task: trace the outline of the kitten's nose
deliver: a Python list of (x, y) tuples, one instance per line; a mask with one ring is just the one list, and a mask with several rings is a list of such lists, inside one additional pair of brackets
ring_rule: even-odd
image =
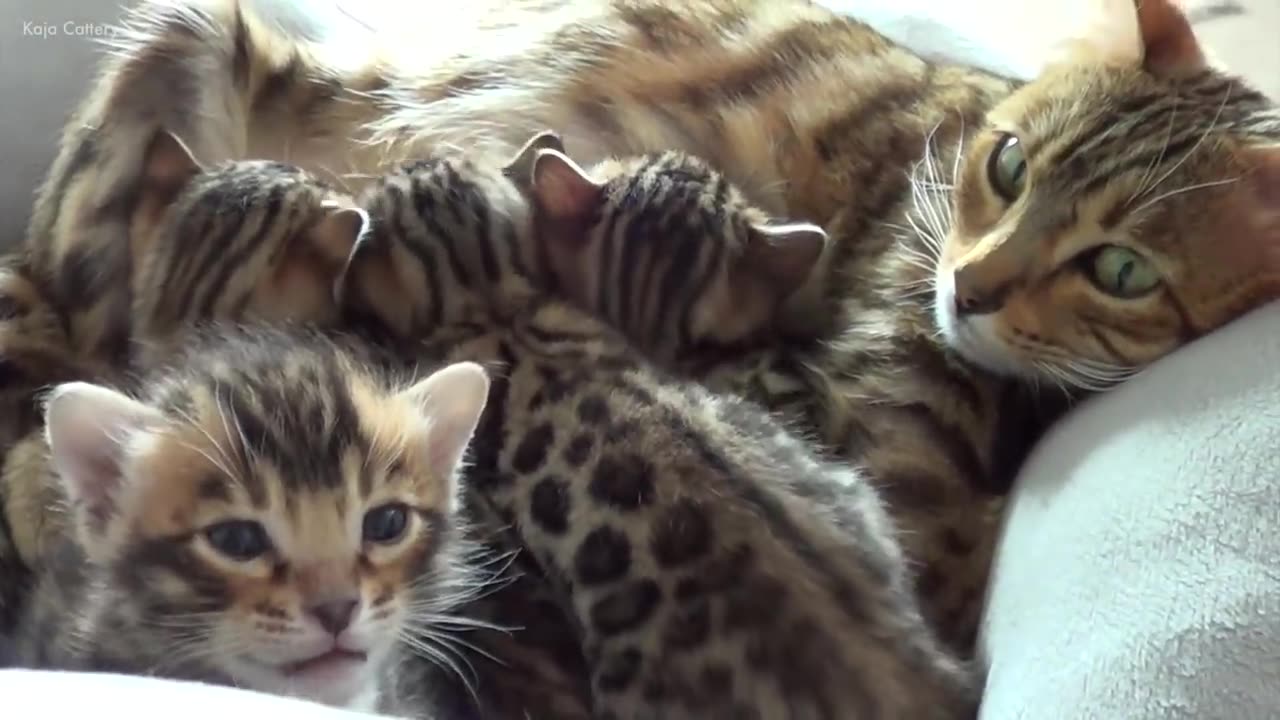
[(997, 311), (1004, 305), (998, 296), (985, 296), (974, 293), (962, 295), (958, 293), (955, 296), (955, 313), (960, 316), (989, 314)]
[(346, 598), (323, 602), (308, 608), (308, 613), (316, 619), (322, 628), (335, 635), (339, 634), (349, 626), (354, 616), (358, 604), (357, 600)]

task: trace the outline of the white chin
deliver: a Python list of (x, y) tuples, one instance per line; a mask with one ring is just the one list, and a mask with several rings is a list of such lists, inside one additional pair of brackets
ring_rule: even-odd
[(1028, 371), (1008, 349), (996, 332), (993, 316), (985, 315), (961, 319), (956, 314), (952, 273), (938, 272), (934, 308), (935, 322), (946, 344), (965, 359), (986, 370), (1000, 375), (1013, 376), (1028, 376)]

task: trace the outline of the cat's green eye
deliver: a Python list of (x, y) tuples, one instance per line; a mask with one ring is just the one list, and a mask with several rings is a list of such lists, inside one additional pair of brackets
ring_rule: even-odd
[(219, 523), (205, 529), (204, 534), (209, 543), (217, 550), (232, 559), (239, 561), (250, 561), (268, 552), (272, 546), (265, 530), (261, 524), (255, 521), (233, 520)]
[(409, 518), (409, 509), (403, 503), (390, 503), (369, 510), (364, 516), (362, 533), (365, 541), (377, 543), (389, 543), (399, 539), (407, 527)]
[(1005, 134), (998, 141), (989, 157), (987, 170), (989, 181), (996, 193), (1008, 202), (1012, 202), (1020, 196), (1023, 190), (1027, 169), (1026, 159), (1019, 139), (1011, 134)]
[(1149, 260), (1129, 248), (1109, 244), (1096, 251), (1092, 256), (1089, 266), (1090, 278), (1099, 289), (1112, 296), (1125, 299), (1133, 299), (1146, 295), (1160, 285), (1161, 278), (1156, 269)]

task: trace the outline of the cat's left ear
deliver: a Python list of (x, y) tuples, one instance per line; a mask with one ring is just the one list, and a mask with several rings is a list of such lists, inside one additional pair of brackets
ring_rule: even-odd
[(400, 393), (419, 412), (426, 429), (426, 459), (432, 471), (439, 477), (452, 478), (461, 463), (487, 403), (490, 383), (487, 372), (478, 364), (471, 362), (460, 362), (443, 367)]
[(531, 197), (538, 211), (547, 219), (560, 221), (581, 219), (590, 216), (599, 207), (605, 184), (591, 177), (583, 168), (562, 152), (552, 149), (542, 149), (536, 153), (533, 163)]
[(115, 390), (86, 382), (72, 382), (59, 385), (51, 391), (45, 405), (45, 430), (52, 464), (71, 503), (80, 530), (85, 540), (93, 544), (102, 540), (106, 533), (109, 521), (117, 514), (125, 477), (128, 445), (138, 433), (159, 426), (164, 420), (156, 410)]
[(821, 227), (808, 223), (788, 223), (784, 224), (756, 225), (751, 226), (742, 256), (738, 259), (742, 266), (757, 275), (767, 279), (770, 287), (775, 289), (784, 297), (798, 289), (810, 275), (825, 249), (828, 236)]

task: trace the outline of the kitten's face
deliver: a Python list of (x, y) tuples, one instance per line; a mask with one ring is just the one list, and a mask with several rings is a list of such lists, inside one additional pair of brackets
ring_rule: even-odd
[(781, 305), (806, 279), (825, 246), (826, 236), (819, 226), (801, 223), (777, 223), (753, 205), (718, 172), (698, 158), (675, 152), (603, 162), (585, 171), (556, 149), (543, 149), (534, 161), (530, 193), (537, 211), (537, 236), (559, 290), (585, 309), (601, 315), (651, 355), (668, 360), (697, 349), (741, 346), (772, 330)]
[[(945, 339), (960, 353), (991, 370), (1100, 390), (1173, 349), (1280, 295), (1280, 113), (1261, 96), (1185, 56), (1188, 50), (1151, 34), (1170, 31), (1147, 16), (1148, 66), (1081, 61), (1056, 66), (991, 111), (988, 126), (965, 151), (954, 193), (954, 221), (943, 247), (937, 277), (936, 318)], [(1148, 15), (1162, 3), (1147, 2)]]
[[(338, 706), (368, 706), (400, 641), (420, 637), (432, 613), (445, 613), (458, 596), (462, 570), (456, 566), (454, 472), (487, 390), (482, 374), (442, 371), (433, 389), (416, 386), (396, 394), (356, 373), (326, 376), (326, 364), (292, 364), (286, 355), (275, 365), (258, 365), (256, 379), (228, 369), (223, 381), (169, 388), (155, 408), (133, 407), (142, 419), (124, 437), (119, 486), (113, 505), (80, 519), (81, 535), (92, 542), (90, 554), (136, 603), (140, 626), (157, 632), (162, 657), (174, 667), (260, 691), (297, 696)], [(77, 452), (65, 419), (58, 427), (56, 396), (50, 407), (51, 448), (65, 478), (74, 484), (95, 471), (81, 466), (93, 451)]]
[(366, 222), (353, 200), (300, 168), (270, 161), (232, 161), (209, 168), (200, 167), (175, 138), (161, 132), (148, 150), (139, 201), (131, 229), (134, 259), (134, 335), (158, 344), (194, 321), (254, 319), (332, 324), (338, 318), (332, 287)]

